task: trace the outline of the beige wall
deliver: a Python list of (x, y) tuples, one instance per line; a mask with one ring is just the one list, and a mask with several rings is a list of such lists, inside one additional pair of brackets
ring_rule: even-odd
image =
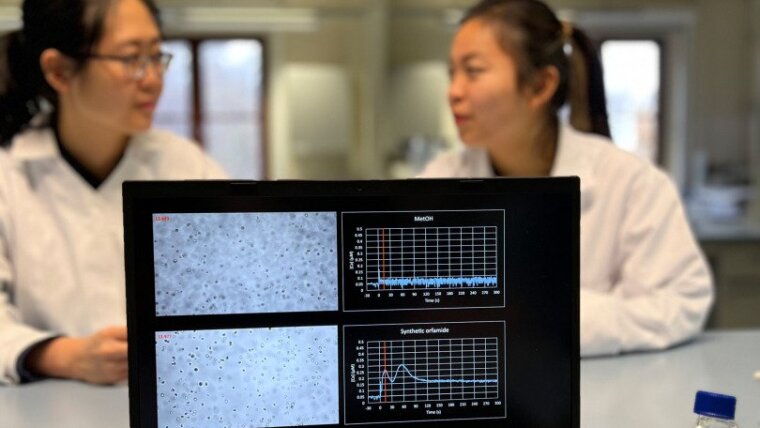
[[(751, 169), (755, 185), (753, 194), (754, 198), (749, 207), (749, 218), (753, 224), (760, 226), (760, 25), (752, 25), (752, 60), (751, 79), (753, 83), (752, 98), (750, 114), (750, 140), (752, 149), (751, 160)], [(754, 0), (751, 16), (752, 23), (756, 23), (760, 22), (760, 0)]]
[(697, 47), (694, 60), (694, 86), (693, 84), (695, 134), (698, 146), (707, 148), (711, 160), (719, 164), (728, 163), (742, 163), (749, 157), (749, 108), (751, 104), (752, 85), (751, 72), (752, 59), (750, 55), (752, 41), (750, 36), (753, 25), (750, 12), (750, 2), (743, 0), (726, 0), (718, 1), (702, 0), (697, 3), (698, 19), (695, 43)]

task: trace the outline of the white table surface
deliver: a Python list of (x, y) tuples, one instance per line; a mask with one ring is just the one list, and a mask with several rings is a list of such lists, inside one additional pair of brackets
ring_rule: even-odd
[(585, 359), (581, 361), (581, 426), (605, 428), (693, 427), (696, 421), (693, 411), (693, 402), (696, 391), (700, 389), (737, 396), (737, 412), (736, 420), (741, 428), (760, 428), (760, 381), (754, 380), (754, 373), (760, 370), (760, 330), (745, 331), (705, 333), (693, 342), (662, 352), (641, 353), (609, 358)]
[[(586, 359), (581, 362), (581, 426), (585, 428), (607, 428), (692, 427), (696, 419), (692, 412), (694, 394), (699, 388), (738, 396), (737, 421), (741, 428), (760, 428), (760, 381), (753, 379), (754, 372), (760, 371), (760, 330), (706, 333), (691, 343), (663, 352), (633, 354), (617, 357)], [(127, 386), (99, 387), (67, 381), (45, 381), (37, 383), (12, 387), (0, 387), (0, 428), (58, 427), (63, 428), (125, 428), (129, 426)]]

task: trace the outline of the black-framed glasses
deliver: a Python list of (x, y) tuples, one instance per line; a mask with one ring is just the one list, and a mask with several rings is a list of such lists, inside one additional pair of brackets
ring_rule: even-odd
[(126, 74), (134, 81), (139, 81), (145, 77), (148, 65), (154, 66), (161, 76), (166, 72), (171, 62), (173, 55), (167, 52), (160, 52), (155, 54), (116, 55), (94, 54), (88, 54), (84, 57), (90, 59), (117, 61), (123, 64)]

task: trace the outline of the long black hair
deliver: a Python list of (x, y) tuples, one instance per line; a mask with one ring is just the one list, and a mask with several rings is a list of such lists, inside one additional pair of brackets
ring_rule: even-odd
[[(577, 91), (571, 91), (569, 87), (579, 81), (586, 81), (585, 88), (577, 88), (585, 92), (583, 109), (591, 116), (589, 129), (580, 129), (609, 137), (609, 131), (601, 65), (593, 43), (581, 30), (564, 25), (547, 5), (537, 0), (482, 0), (467, 11), (460, 24), (476, 19), (493, 26), (502, 49), (514, 57), (518, 67), (518, 83), (522, 85), (530, 82), (536, 72), (548, 66), (554, 66), (559, 71), (559, 85), (550, 102), (551, 111), (555, 119), (559, 110)], [(568, 45), (583, 58), (583, 66), (577, 66), (575, 61), (569, 61), (566, 49)], [(575, 78), (580, 72), (584, 74), (584, 79)], [(576, 102), (570, 102), (571, 106), (579, 104)]]
[[(25, 0), (22, 5), (23, 27), (0, 38), (0, 146), (8, 145), (14, 136), (29, 126), (31, 120), (47, 108), (55, 109), (58, 104), (57, 92), (47, 83), (40, 66), (40, 56), (45, 49), (53, 48), (70, 57), (79, 69), (83, 66), (86, 56), (101, 39), (106, 14), (117, 0)], [(158, 24), (160, 24), (158, 10), (153, 0), (140, 0), (146, 5)]]

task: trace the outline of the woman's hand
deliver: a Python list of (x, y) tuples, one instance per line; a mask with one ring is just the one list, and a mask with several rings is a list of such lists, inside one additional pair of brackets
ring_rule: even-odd
[(125, 380), (128, 374), (127, 351), (127, 328), (122, 326), (106, 328), (86, 337), (62, 337), (54, 339), (41, 345), (30, 353), (27, 362), (28, 369), (35, 373), (53, 377), (74, 379), (95, 384), (112, 384)]

